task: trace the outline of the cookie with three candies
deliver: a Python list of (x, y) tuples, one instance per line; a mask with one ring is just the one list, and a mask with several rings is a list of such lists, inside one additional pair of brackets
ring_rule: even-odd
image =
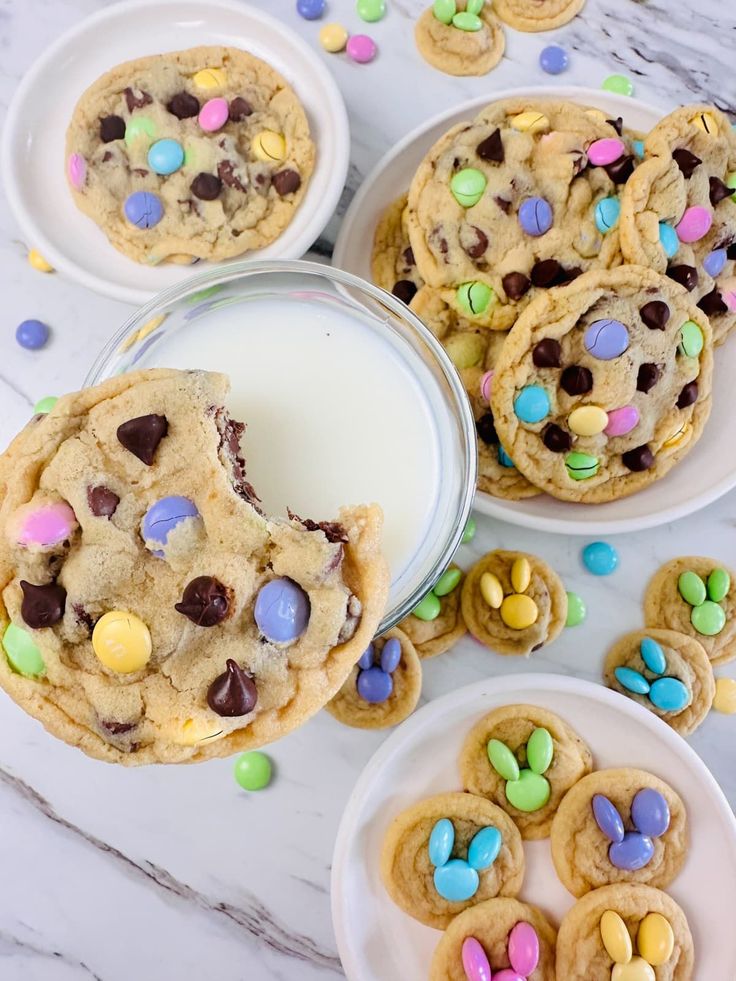
[(325, 705), (326, 710), (339, 721), (351, 727), (366, 729), (383, 729), (399, 724), (413, 712), (421, 695), (422, 677), (421, 662), (413, 644), (402, 630), (393, 628), (380, 637), (376, 637), (368, 646), (335, 697)]
[(551, 495), (564, 500), (595, 504), (632, 494), (666, 474), (697, 443), (710, 412), (713, 356), (710, 326), (704, 312), (693, 305), (685, 290), (673, 281), (641, 267), (627, 266), (608, 271), (589, 273), (568, 286), (549, 291), (525, 311), (505, 343), (494, 374), (490, 401), (497, 433), (518, 469)]
[(502, 26), (493, 11), (491, 0), (436, 0), (419, 18), (415, 27), (415, 40), (418, 51), (429, 64), (441, 71), (454, 76), (479, 76), (487, 73), (499, 63), (505, 50), (505, 36)]
[(195, 762), (257, 747), (301, 725), (333, 697), (376, 632), (386, 601), (389, 574), (380, 550), (382, 515), (376, 507), (344, 508), (335, 522), (267, 519), (247, 475), (239, 444), (244, 425), (229, 418), (225, 405), (230, 385), (224, 375), (163, 369), (121, 375), (94, 388), (60, 398), (48, 414), (34, 417), (0, 459), (0, 686), (54, 735), (98, 758), (124, 764)]
[(412, 642), (420, 659), (429, 658), (445, 653), (451, 649), (467, 632), (461, 609), (461, 588), (464, 577), (463, 571), (453, 563), (442, 575), (433, 589), (422, 600), (413, 613), (401, 621), (400, 628)]
[(593, 762), (591, 751), (583, 740), (566, 722), (550, 711), (536, 706), (519, 704), (504, 706), (492, 711), (476, 724), (465, 739), (459, 759), (459, 766), (463, 787), (470, 792), (487, 798), (503, 808), (514, 820), (524, 839), (540, 839), (548, 836), (554, 815), (563, 797), (574, 784), (592, 770)]
[(712, 106), (694, 105), (680, 108), (664, 118), (649, 134), (644, 143), (645, 159), (624, 189), (621, 216), (621, 247), (627, 261), (648, 266), (671, 277), (689, 289), (693, 300), (710, 318), (715, 343), (719, 345), (736, 323), (736, 135), (727, 116)]
[(414, 256), (425, 283), (443, 290), (443, 298), (458, 309), (469, 308), (472, 321), (496, 329), (510, 329), (524, 307), (540, 292), (572, 280), (586, 270), (612, 267), (622, 262), (618, 238), (619, 191), (636, 163), (626, 138), (620, 135), (618, 121), (607, 121), (601, 111), (554, 100), (509, 99), (493, 103), (481, 111), (472, 122), (458, 123), (433, 146), (420, 165), (410, 186), (407, 222)]
[(423, 285), (423, 281), (418, 271), (409, 241), (405, 218), (408, 196), (404, 194), (389, 205), (381, 216), (375, 230), (371, 259), (371, 278), (375, 284), (392, 293), (408, 305)]
[(705, 650), (713, 666), (726, 663), (736, 658), (736, 573), (719, 561), (701, 556), (686, 556), (670, 560), (657, 571), (648, 584), (644, 599), (644, 615), (647, 626), (679, 631), (697, 640)]
[(305, 110), (286, 80), (265, 62), (247, 52), (232, 47), (210, 46), (144, 57), (117, 66), (94, 82), (79, 98), (66, 135), (66, 173), (75, 204), (100, 227), (113, 245), (131, 259), (151, 265), (167, 260), (185, 261), (197, 258), (218, 260), (265, 247), (279, 236), (290, 223), (305, 194), (316, 158)]
[(442, 930), (462, 911), (497, 896), (516, 897), (521, 887), (524, 874), (524, 853), (520, 834), (511, 818), (500, 808), (483, 798), (466, 793), (445, 793), (424, 800), (409, 807), (392, 820), (383, 841), (380, 872), (384, 885), (394, 902), (408, 914), (426, 925)]
[(494, 9), (499, 17), (510, 26), (517, 30), (527, 32), (536, 32), (552, 30), (562, 26), (570, 21), (581, 11), (585, 4), (585, 0), (494, 0)]
[(560, 578), (548, 564), (534, 555), (513, 551), (496, 550), (487, 554), (476, 563), (467, 575), (462, 589), (462, 611), (468, 629), (477, 640), (497, 653), (507, 655), (528, 655), (555, 639), (563, 629), (567, 615), (567, 594)]
[(713, 670), (707, 654), (701, 643), (690, 636), (679, 631), (656, 628), (649, 628), (630, 633), (619, 639), (608, 652), (604, 666), (604, 679), (608, 687), (625, 695), (657, 715), (683, 736), (689, 735), (704, 721), (710, 710), (715, 693)]
[(498, 976), (513, 981), (521, 977), (526, 981), (555, 981), (555, 958), (556, 930), (539, 908), (511, 898), (494, 898), (464, 911), (449, 924), (435, 950), (430, 968), (429, 981), (484, 981), (491, 978), (492, 971)]
[(653, 774), (634, 768), (598, 770), (586, 776), (573, 786), (563, 799), (552, 822), (550, 841), (554, 866), (563, 885), (577, 898), (601, 886), (619, 883), (638, 883), (666, 889), (676, 877), (684, 862), (688, 846), (687, 817), (683, 801), (673, 788)]
[(620, 883), (599, 888), (587, 894), (568, 911), (561, 922), (557, 939), (556, 954), (557, 977), (566, 981), (628, 981), (691, 981), (694, 977), (694, 944), (686, 916), (678, 904), (667, 894), (649, 886)]

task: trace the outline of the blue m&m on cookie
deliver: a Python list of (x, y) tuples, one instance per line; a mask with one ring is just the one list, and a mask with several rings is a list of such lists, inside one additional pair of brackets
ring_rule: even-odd
[(514, 401), (514, 413), (520, 421), (529, 424), (534, 424), (542, 421), (549, 414), (551, 406), (549, 395), (545, 389), (538, 385), (528, 385), (520, 390)]
[(160, 199), (156, 194), (146, 191), (136, 191), (129, 195), (124, 204), (124, 213), (127, 220), (140, 229), (145, 230), (152, 228), (160, 222), (163, 216), (163, 206)]
[(182, 165), (184, 161), (184, 151), (180, 143), (176, 140), (167, 138), (154, 142), (148, 152), (148, 164), (155, 173), (165, 176), (176, 172)]
[(268, 641), (278, 644), (292, 643), (306, 631), (310, 619), (311, 607), (309, 598), (304, 590), (290, 578), (281, 577), (270, 581), (261, 588), (256, 599), (254, 614), (255, 621), (260, 631)]
[(584, 335), (584, 347), (592, 356), (601, 360), (613, 360), (625, 352), (629, 346), (629, 335), (627, 327), (621, 321), (606, 318), (594, 321), (587, 328)]
[(518, 214), (520, 226), (525, 233), (533, 237), (543, 236), (551, 227), (553, 222), (553, 213), (552, 208), (548, 201), (541, 197), (531, 197), (522, 202)]

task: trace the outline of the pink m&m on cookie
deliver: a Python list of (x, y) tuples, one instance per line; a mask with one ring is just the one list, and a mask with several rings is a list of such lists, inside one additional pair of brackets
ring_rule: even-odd
[(481, 397), (486, 403), (490, 402), (490, 394), (493, 375), (493, 370), (485, 372), (480, 381), (480, 391)]
[(589, 162), (595, 166), (605, 166), (619, 159), (625, 153), (625, 146), (622, 141), (614, 138), (606, 138), (595, 141), (587, 150)]
[[(540, 950), (538, 937), (535, 928), (525, 921), (520, 921), (514, 926), (509, 935), (508, 946), (508, 954), (512, 969), (509, 973), (514, 978), (514, 971), (525, 979), (535, 971), (539, 961)], [(502, 974), (496, 974), (495, 981), (500, 978)]]
[(462, 962), (467, 981), (491, 981), (492, 975), (490, 964), (482, 946), (475, 937), (467, 937), (464, 941), (462, 947)]
[(711, 211), (701, 206), (694, 206), (686, 209), (676, 229), (677, 235), (680, 241), (688, 244), (698, 241), (704, 237), (711, 228), (713, 217)]
[(633, 405), (628, 405), (608, 412), (608, 422), (604, 430), (605, 434), (610, 437), (621, 436), (631, 432), (639, 422), (640, 417), (638, 409)]
[(229, 113), (229, 106), (227, 100), (220, 97), (208, 100), (202, 107), (198, 117), (198, 121), (201, 128), (207, 132), (214, 132), (220, 129), (228, 119)]
[(736, 289), (725, 289), (721, 291), (721, 296), (724, 302), (730, 311), (736, 312)]
[(353, 61), (363, 64), (371, 62), (375, 57), (377, 53), (377, 47), (373, 39), (366, 35), (353, 35), (348, 41), (346, 47), (347, 53)]
[(85, 158), (80, 153), (72, 153), (68, 159), (67, 170), (70, 182), (74, 188), (78, 190), (84, 185), (87, 171), (87, 166)]
[(55, 547), (69, 538), (77, 526), (76, 518), (72, 508), (65, 502), (59, 501), (54, 503), (36, 504), (30, 503), (18, 509), (9, 522), (9, 537), (22, 547), (33, 548), (44, 548)]

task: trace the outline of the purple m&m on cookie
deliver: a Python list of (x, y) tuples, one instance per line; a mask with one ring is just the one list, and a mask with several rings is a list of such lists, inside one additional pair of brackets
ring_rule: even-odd
[(150, 229), (159, 223), (163, 216), (163, 206), (158, 196), (152, 192), (144, 191), (136, 191), (129, 195), (124, 204), (124, 210), (125, 216), (129, 222), (141, 229)]
[(365, 671), (373, 667), (374, 661), (374, 647), (372, 642), (371, 642), (361, 656), (357, 665), (360, 670)]
[(659, 837), (667, 831), (670, 823), (670, 812), (668, 802), (660, 792), (652, 788), (643, 788), (637, 792), (632, 802), (631, 809), (631, 817), (638, 831), (643, 835), (654, 837)]
[(390, 638), (386, 642), (381, 653), (381, 669), (386, 673), (391, 674), (398, 668), (401, 658), (401, 642), (396, 638)]
[(628, 405), (617, 409), (612, 410), (608, 412), (608, 422), (604, 431), (608, 437), (613, 437), (625, 435), (630, 432), (638, 425), (640, 417), (637, 407), (633, 405)]
[(385, 702), (393, 692), (393, 677), (379, 667), (375, 666), (359, 673), (357, 680), (357, 687), (359, 695), (366, 701), (373, 704)]
[(591, 355), (601, 360), (612, 360), (618, 357), (626, 351), (629, 345), (629, 335), (626, 326), (618, 320), (610, 319), (603, 319), (592, 322), (584, 333), (584, 346)]
[(167, 544), (169, 534), (183, 522), (199, 518), (199, 511), (193, 502), (187, 498), (179, 496), (168, 496), (157, 501), (147, 511), (143, 519), (141, 527), (141, 534), (147, 545), (157, 557), (164, 557), (164, 552), (160, 549), (152, 548), (150, 542), (163, 546)]
[(703, 238), (710, 230), (713, 220), (713, 216), (710, 210), (700, 206), (695, 206), (687, 208), (676, 228), (677, 236), (682, 243), (693, 243)]
[(626, 832), (622, 841), (614, 843), (609, 847), (609, 859), (616, 868), (628, 871), (636, 871), (647, 866), (654, 854), (654, 844), (651, 838), (636, 832)]
[(532, 197), (526, 199), (521, 205), (518, 212), (519, 222), (523, 231), (530, 236), (538, 237), (546, 233), (552, 225), (553, 221), (552, 207), (546, 199), (539, 197)]
[(308, 625), (311, 611), (309, 598), (303, 589), (294, 581), (284, 576), (270, 581), (261, 588), (256, 599), (254, 617), (259, 630), (271, 643), (291, 643), (303, 634)]
[(87, 166), (85, 158), (80, 153), (72, 153), (68, 159), (67, 170), (69, 180), (73, 187), (78, 190), (84, 185), (87, 171)]
[(592, 800), (592, 809), (596, 823), (604, 835), (612, 842), (621, 842), (624, 838), (624, 828), (623, 821), (617, 809), (608, 798), (600, 794), (595, 794)]
[(727, 260), (727, 250), (722, 248), (714, 250), (707, 254), (703, 260), (703, 268), (708, 275), (715, 279), (721, 273)]

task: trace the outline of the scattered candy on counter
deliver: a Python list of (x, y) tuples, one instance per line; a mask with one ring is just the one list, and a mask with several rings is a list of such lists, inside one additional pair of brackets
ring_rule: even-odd
[(5, 629), (2, 639), (2, 645), (8, 660), (14, 671), (29, 677), (37, 677), (45, 674), (45, 665), (40, 651), (33, 640), (29, 632), (11, 623)]
[(487, 752), (489, 760), (496, 773), (506, 781), (505, 792), (507, 799), (512, 806), (523, 812), (530, 813), (541, 809), (548, 802), (551, 791), (549, 782), (544, 775), (552, 763), (554, 752), (553, 738), (546, 728), (535, 728), (528, 740), (526, 748), (527, 767), (521, 769), (515, 756), (506, 744), (497, 739), (490, 739), (487, 745)]
[(378, 21), (384, 17), (386, 12), (386, 5), (385, 0), (357, 0), (356, 7), (357, 14), (363, 21), (371, 23)]
[(716, 681), (716, 690), (712, 705), (713, 709), (724, 714), (736, 714), (736, 680), (731, 678), (718, 678)]
[(346, 46), (346, 51), (349, 57), (358, 64), (364, 64), (372, 62), (377, 54), (377, 45), (370, 36), (361, 34), (350, 36)]
[(549, 74), (556, 75), (560, 74), (568, 68), (569, 64), (569, 55), (565, 48), (558, 45), (549, 45), (542, 50), (539, 57), (539, 62), (542, 70)]
[(259, 751), (252, 751), (241, 754), (236, 760), (234, 767), (234, 774), (236, 782), (246, 791), (258, 791), (267, 787), (271, 781), (273, 769), (270, 757)]
[(33, 408), (33, 414), (48, 414), (54, 406), (58, 400), (58, 397), (54, 396), (46, 396), (36, 402)]
[(716, 568), (710, 574), (706, 582), (696, 573), (690, 570), (681, 573), (678, 579), (678, 591), (683, 600), (692, 607), (690, 621), (697, 632), (705, 636), (714, 636), (722, 631), (726, 623), (726, 615), (720, 603), (727, 595), (731, 586), (730, 575), (724, 568)]
[(669, 805), (662, 794), (648, 786), (637, 792), (633, 799), (631, 807), (631, 818), (635, 831), (625, 831), (623, 819), (614, 804), (606, 796), (599, 794), (594, 795), (592, 802), (593, 815), (600, 830), (612, 842), (607, 853), (613, 867), (628, 871), (634, 871), (647, 867), (654, 854), (654, 838), (660, 837), (669, 829), (670, 817)]
[(330, 23), (322, 27), (319, 33), (319, 37), (320, 43), (324, 50), (330, 53), (338, 53), (344, 50), (347, 44), (349, 37), (348, 31), (339, 23)]
[(573, 627), (579, 625), (585, 621), (587, 614), (587, 608), (584, 600), (578, 593), (567, 591), (568, 606), (568, 610), (566, 622), (566, 627)]
[(658, 912), (650, 912), (640, 922), (637, 930), (636, 941), (639, 956), (634, 955), (632, 940), (629, 930), (624, 920), (616, 911), (606, 910), (602, 915), (599, 926), (602, 941), (606, 951), (614, 963), (611, 975), (611, 981), (654, 981), (655, 975), (653, 968), (665, 965), (672, 955), (675, 943), (674, 931), (668, 920)]
[(393, 692), (393, 675), (401, 661), (402, 650), (400, 641), (394, 637), (387, 640), (380, 654), (380, 661), (376, 664), (376, 653), (372, 642), (358, 661), (358, 672), (356, 684), (359, 695), (366, 701), (373, 704), (386, 702)]
[(619, 555), (614, 547), (604, 541), (597, 541), (586, 545), (582, 552), (582, 560), (585, 567), (592, 574), (598, 576), (606, 576), (612, 574), (619, 565)]
[(16, 329), (15, 336), (17, 341), (20, 346), (28, 350), (38, 350), (44, 347), (49, 338), (50, 330), (46, 324), (36, 319), (29, 319), (20, 323)]
[(651, 682), (640, 672), (632, 668), (624, 666), (617, 667), (614, 672), (615, 677), (626, 690), (643, 696), (647, 696), (654, 706), (664, 712), (680, 712), (692, 702), (692, 692), (680, 679), (666, 676), (667, 664), (665, 653), (660, 644), (651, 637), (646, 637), (641, 641), (640, 650), (641, 656), (647, 668), (656, 678)]
[(455, 842), (455, 830), (451, 820), (444, 818), (434, 824), (428, 843), (429, 859), (435, 870), (433, 877), (435, 888), (440, 896), (450, 902), (463, 902), (473, 897), (478, 890), (480, 882), (478, 873), (490, 867), (498, 856), (502, 843), (502, 835), (496, 827), (481, 828), (469, 843), (467, 851), (467, 860), (450, 858)]
[(165, 554), (163, 549), (154, 547), (158, 545), (163, 546), (167, 544), (169, 534), (184, 521), (191, 521), (200, 518), (200, 513), (192, 501), (184, 497), (176, 496), (169, 496), (159, 500), (149, 507), (141, 523), (141, 534), (147, 547), (151, 550), (153, 555), (163, 559)]
[(38, 250), (34, 249), (29, 249), (27, 256), (27, 260), (31, 267), (40, 272), (50, 273), (55, 271), (53, 266), (42, 256)]
[(461, 540), (461, 544), (469, 544), (475, 537), (477, 527), (476, 520), (471, 516), (467, 521)]
[(326, 5), (324, 0), (297, 0), (296, 7), (298, 14), (306, 20), (314, 20), (318, 19), (323, 15)]
[[(511, 969), (504, 969), (493, 975), (494, 981), (526, 981), (538, 966), (540, 954), (539, 939), (535, 929), (528, 922), (520, 921), (512, 929), (509, 934), (507, 955)], [(484, 949), (475, 937), (467, 937), (462, 944), (462, 962), (467, 981), (491, 981), (492, 973), (490, 963)]]
[(92, 635), (92, 646), (99, 661), (107, 668), (118, 673), (130, 673), (141, 670), (147, 663), (150, 658), (152, 650), (151, 636), (147, 625), (135, 615), (124, 611), (111, 611), (104, 614), (96, 623)]
[(603, 90), (622, 95), (632, 96), (634, 92), (634, 86), (632, 81), (626, 76), (619, 74), (612, 74), (605, 79), (601, 86)]

